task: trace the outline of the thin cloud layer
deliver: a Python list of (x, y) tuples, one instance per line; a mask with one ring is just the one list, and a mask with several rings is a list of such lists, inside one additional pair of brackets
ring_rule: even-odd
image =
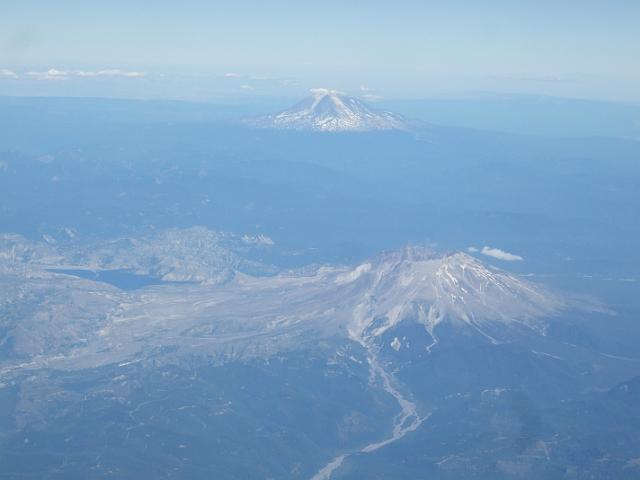
[(105, 69), (93, 71), (79, 70), (61, 70), (54, 68), (52, 68), (46, 71), (30, 71), (25, 74), (29, 76), (41, 80), (66, 80), (72, 78), (96, 78), (103, 77), (114, 78), (118, 77), (123, 78), (139, 78), (147, 76), (144, 72), (132, 71), (128, 71), (117, 69)]
[(0, 77), (5, 78), (10, 78), (15, 79), (19, 78), (18, 74), (12, 70), (2, 68), (4, 69), (0, 69)]
[(125, 71), (117, 69), (104, 69), (106, 70), (92, 71), (77, 71), (73, 73), (77, 76), (84, 77), (130, 77), (134, 78), (139, 77), (143, 77), (146, 75), (144, 72), (130, 71)]
[(63, 80), (67, 79), (69, 75), (68, 72), (53, 68), (44, 72), (32, 71), (27, 72), (26, 75), (37, 79), (46, 80)]

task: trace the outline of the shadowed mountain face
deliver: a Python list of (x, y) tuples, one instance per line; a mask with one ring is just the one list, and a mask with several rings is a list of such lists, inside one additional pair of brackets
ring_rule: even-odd
[(268, 128), (319, 131), (359, 131), (382, 130), (402, 130), (407, 128), (405, 120), (398, 115), (388, 112), (374, 109), (356, 98), (343, 95), (335, 90), (321, 89), (313, 89), (311, 95), (292, 107), (277, 114), (254, 119), (248, 122), (254, 126)]

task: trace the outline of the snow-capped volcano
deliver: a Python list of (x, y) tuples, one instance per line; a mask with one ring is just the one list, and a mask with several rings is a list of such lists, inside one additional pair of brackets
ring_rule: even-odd
[(432, 336), (436, 327), (445, 320), (480, 330), (483, 323), (508, 325), (514, 323), (538, 330), (541, 326), (536, 319), (548, 317), (567, 305), (565, 300), (542, 286), (529, 282), (484, 264), (473, 257), (461, 252), (445, 255), (437, 255), (424, 248), (409, 247), (402, 250), (386, 253), (336, 277), (336, 282), (342, 290), (360, 299), (354, 309), (348, 327), (351, 335), (357, 338), (379, 336), (391, 329), (404, 319), (411, 318), (424, 325)]
[(270, 115), (250, 120), (248, 124), (263, 128), (270, 128), (321, 131), (357, 131), (406, 129), (406, 123), (403, 118), (393, 113), (374, 109), (355, 97), (346, 96), (340, 92), (323, 88), (311, 89), (311, 95), (290, 108), (274, 115)]
[[(524, 328), (527, 332), (544, 333), (548, 318), (572, 306), (568, 300), (542, 286), (494, 268), (465, 253), (436, 254), (426, 248), (412, 247), (381, 254), (356, 266), (331, 266), (283, 271), (273, 275), (257, 275), (234, 255), (221, 248), (213, 249), (219, 242), (220, 236), (199, 231), (191, 231), (198, 250), (212, 249), (221, 256), (220, 262), (189, 255), (176, 264), (176, 254), (185, 255), (193, 242), (177, 241), (176, 231), (163, 236), (167, 248), (149, 246), (141, 250), (140, 242), (108, 243), (103, 247), (112, 249), (111, 257), (122, 259), (115, 267), (139, 268), (127, 259), (151, 252), (143, 264), (146, 271), (170, 272), (170, 280), (198, 279), (191, 273), (210, 272), (216, 279), (219, 265), (225, 273), (224, 281), (210, 281), (208, 276), (202, 277), (202, 283), (168, 284), (154, 288), (126, 291), (99, 282), (75, 278), (72, 274), (51, 272), (52, 263), (39, 258), (35, 262), (25, 261), (33, 270), (27, 280), (34, 290), (56, 288), (65, 293), (76, 288), (81, 294), (75, 302), (66, 301), (58, 313), (46, 302), (39, 306), (40, 311), (30, 319), (38, 328), (24, 330), (23, 342), (17, 342), (20, 355), (36, 352), (44, 344), (65, 358), (70, 358), (70, 347), (78, 356), (87, 355), (96, 363), (126, 361), (137, 358), (150, 348), (171, 346), (188, 355), (195, 353), (225, 355), (231, 351), (244, 357), (271, 355), (279, 351), (304, 348), (324, 339), (358, 343), (369, 346), (405, 337), (417, 350), (420, 337), (426, 352), (449, 337), (451, 330), (495, 343), (511, 336)], [(12, 261), (6, 262), (6, 274), (14, 275), (24, 270)], [(103, 318), (102, 322), (68, 322), (70, 318)], [(92, 300), (96, 311), (87, 317), (85, 299)], [(51, 339), (51, 331), (65, 331), (58, 344)], [(239, 266), (232, 274), (225, 275), (230, 262)], [(45, 329), (38, 321), (44, 315), (51, 319)], [(58, 258), (67, 266), (64, 256), (48, 253), (46, 258)], [(81, 346), (68, 338), (86, 340)], [(97, 268), (92, 256), (87, 267)], [(154, 257), (158, 263), (157, 269), (149, 263)], [(55, 297), (66, 298), (56, 290)], [(91, 299), (98, 294), (100, 302)]]

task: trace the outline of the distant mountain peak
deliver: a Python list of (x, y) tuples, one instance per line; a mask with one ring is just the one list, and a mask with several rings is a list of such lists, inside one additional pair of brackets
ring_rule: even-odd
[(402, 130), (407, 128), (406, 121), (400, 116), (389, 112), (376, 109), (354, 97), (348, 96), (339, 91), (325, 88), (315, 88), (310, 91), (310, 95), (290, 108), (273, 115), (269, 115), (253, 119), (248, 122), (250, 125), (262, 128), (269, 128), (333, 132), (342, 131)]

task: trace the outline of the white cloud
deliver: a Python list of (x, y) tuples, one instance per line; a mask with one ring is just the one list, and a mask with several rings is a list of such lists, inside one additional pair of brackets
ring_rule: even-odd
[(330, 89), (322, 87), (317, 87), (319, 88), (312, 88), (309, 90), (312, 95), (316, 95), (320, 96), (327, 95), (344, 95), (344, 92), (338, 90)]
[(479, 249), (475, 247), (472, 246), (467, 248), (467, 251), (471, 253), (475, 253), (479, 252)]
[(4, 69), (0, 69), (0, 77), (5, 78), (11, 78), (15, 79), (18, 78), (18, 74), (12, 70), (2, 68)]
[(60, 70), (52, 68), (44, 72), (31, 71), (26, 73), (29, 76), (34, 77), (38, 79), (45, 80), (66, 80), (69, 76), (69, 72)]
[[(479, 252), (486, 256), (492, 257), (500, 260), (507, 261), (522, 261), (523, 257), (502, 250), (500, 249), (486, 246)], [(473, 251), (470, 248), (469, 251)]]
[(106, 70), (90, 71), (74, 71), (73, 75), (81, 77), (126, 77), (137, 78), (146, 76), (145, 72), (131, 71), (125, 71), (117, 69), (104, 69)]
[(67, 76), (68, 74), (68, 72), (52, 68), (47, 71), (46, 74), (53, 77), (60, 77)]
[(27, 75), (42, 80), (65, 80), (74, 77), (84, 78), (107, 77), (112, 77), (138, 78), (146, 76), (145, 72), (132, 71), (128, 71), (117, 69), (105, 69), (93, 71), (76, 70), (68, 71), (52, 68), (44, 72), (33, 71), (27, 72)]
[(246, 84), (244, 84), (240, 86), (241, 89), (246, 90), (254, 90), (254, 87), (251, 86)]
[(228, 72), (223, 75), (223, 76), (227, 78), (239, 78), (243, 77), (243, 75), (233, 72)]

